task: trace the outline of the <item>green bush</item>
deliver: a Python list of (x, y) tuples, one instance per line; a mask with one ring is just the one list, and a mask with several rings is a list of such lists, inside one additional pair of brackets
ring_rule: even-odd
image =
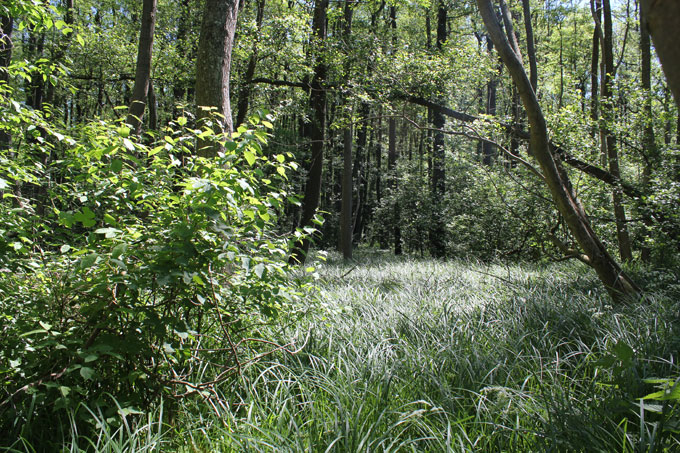
[[(11, 135), (22, 138), (37, 130), (30, 140), (15, 140), (16, 147), (0, 151), (2, 166), (0, 216), (3, 227), (0, 290), (0, 442), (23, 437), (49, 439), (56, 424), (38, 420), (73, 411), (83, 402), (110, 418), (148, 408), (162, 396), (176, 398), (192, 395), (212, 399), (214, 386), (273, 347), (258, 335), (258, 325), (275, 320), (282, 312), (289, 316), (305, 282), (292, 279), (286, 262), (291, 238), (275, 233), (276, 220), (288, 198), (287, 174), (297, 166), (284, 154), (267, 156), (263, 149), (270, 121), (257, 115), (230, 137), (215, 133), (207, 126), (200, 131), (187, 128), (187, 118), (179, 118), (149, 147), (131, 135), (126, 125), (97, 121), (70, 131), (20, 117)], [(194, 157), (197, 139), (214, 143), (223, 150), (213, 159)], [(17, 107), (15, 115), (42, 116)]]

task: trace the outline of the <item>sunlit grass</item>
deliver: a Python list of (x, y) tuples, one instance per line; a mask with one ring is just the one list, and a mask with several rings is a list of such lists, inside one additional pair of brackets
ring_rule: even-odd
[[(294, 355), (280, 353), (245, 369), (238, 381), (221, 389), (225, 409), (218, 415), (199, 399), (181, 402), (163, 432), (131, 429), (104, 433), (84, 447), (99, 451), (128, 451), (133, 438), (148, 451), (321, 452), (432, 451), (680, 451), (679, 437), (660, 426), (661, 417), (635, 405), (652, 388), (642, 382), (642, 378), (679, 376), (677, 355), (680, 350), (680, 317), (677, 285), (658, 290), (657, 280), (674, 280), (667, 275), (637, 272), (650, 289), (648, 303), (614, 308), (592, 274), (578, 264), (535, 265), (401, 259), (371, 254), (346, 264), (334, 255), (318, 266), (320, 292), (310, 300), (308, 315), (282, 332), (274, 328), (268, 334), (285, 343), (293, 337), (302, 350)], [(635, 353), (625, 364), (614, 355), (616, 344), (628, 345)], [(667, 420), (678, 422), (677, 413), (667, 413)], [(109, 438), (122, 447), (109, 449)], [(612, 363), (602, 360), (614, 354)]]

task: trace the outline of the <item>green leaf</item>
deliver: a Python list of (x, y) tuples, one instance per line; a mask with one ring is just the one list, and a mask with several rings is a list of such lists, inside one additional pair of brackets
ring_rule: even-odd
[(117, 223), (114, 217), (107, 213), (105, 215), (104, 213), (103, 219), (105, 222), (111, 225), (116, 225)]
[(71, 248), (71, 246), (67, 244), (65, 244), (61, 246), (60, 251), (62, 253), (67, 253)]
[(125, 138), (123, 140), (123, 144), (127, 150), (128, 149), (129, 151), (133, 151), (135, 150), (135, 146), (134, 145), (129, 139)]
[(93, 369), (89, 367), (81, 367), (80, 370), (80, 374), (84, 379), (89, 380), (93, 379), (95, 373), (94, 369)]
[(632, 359), (634, 355), (633, 349), (626, 343), (622, 341), (618, 341), (612, 350), (612, 351), (617, 358), (623, 362), (626, 362)]
[(128, 244), (126, 243), (122, 243), (117, 245), (112, 249), (111, 256), (113, 259), (117, 259), (127, 250)]
[(125, 138), (126, 138), (129, 136), (131, 131), (129, 127), (125, 126), (122, 126), (117, 129), (118, 134), (122, 137)]
[(256, 274), (258, 278), (262, 278), (263, 273), (265, 269), (265, 268), (264, 264), (260, 263), (253, 268), (254, 273)]
[(203, 280), (198, 274), (194, 274), (192, 277), (192, 281), (201, 286), (205, 286), (205, 284)]
[(123, 166), (123, 161), (119, 159), (115, 159), (111, 162), (110, 167), (110, 171), (114, 173), (118, 173), (122, 170)]
[(86, 45), (84, 40), (80, 34), (76, 35), (77, 42), (82, 46)]
[(249, 165), (251, 165), (251, 166), (255, 163), (256, 159), (255, 155), (250, 151), (249, 150), (245, 150), (244, 152), (244, 156)]
[(96, 230), (95, 231), (96, 234), (104, 234), (106, 238), (114, 238), (117, 234), (121, 232), (121, 230), (114, 228), (110, 227), (106, 227), (104, 228), (100, 228)]
[(82, 269), (86, 269), (91, 267), (96, 261), (99, 256), (99, 255), (95, 253), (90, 253), (92, 254), (87, 255), (81, 259), (80, 264), (80, 268)]

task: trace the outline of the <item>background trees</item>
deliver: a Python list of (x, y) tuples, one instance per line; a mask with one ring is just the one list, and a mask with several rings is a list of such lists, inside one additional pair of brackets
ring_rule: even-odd
[[(315, 239), (318, 247), (339, 244), (342, 177), (351, 161), (352, 211), (343, 224), (352, 229), (354, 245), (368, 244), (442, 257), (471, 254), (480, 256), (509, 255), (518, 257), (561, 256), (565, 250), (582, 252), (557, 209), (545, 203), (549, 193), (537, 184), (534, 160), (516, 86), (503, 67), (473, 2), (425, 4), (380, 2), (331, 4), (316, 2), (305, 8), (278, 2), (229, 3), (193, 5), (183, 0), (158, 0), (155, 32), (149, 28), (149, 14), (139, 2), (84, 0), (75, 7), (69, 1), (50, 11), (52, 23), (75, 30), (65, 34), (29, 26), (19, 30), (7, 8), (2, 27), (13, 33), (14, 62), (26, 62), (23, 80), (15, 79), (17, 97), (38, 108), (45, 98), (66, 124), (75, 125), (94, 117), (117, 119), (120, 105), (132, 105), (127, 120), (153, 134), (192, 105), (213, 106), (224, 118), (225, 130), (232, 130), (250, 113), (265, 108), (278, 111), (270, 152), (292, 151), (305, 169), (291, 179), (301, 197), (302, 207), (289, 207), (282, 228), (311, 227), (316, 212), (324, 212), (325, 222)], [(552, 143), (588, 215), (592, 228), (610, 251), (618, 250), (621, 259), (667, 259), (676, 234), (675, 186), (663, 183), (677, 179), (672, 149), (677, 143), (677, 110), (655, 59), (646, 50), (643, 11), (635, 1), (613, 6), (609, 2), (532, 4), (528, 2), (503, 2), (503, 24), (526, 69), (543, 110)], [(146, 83), (138, 70), (147, 67), (149, 76), (148, 105), (154, 113), (143, 117), (134, 110)], [(351, 153), (341, 158), (343, 144), (352, 141)], [(153, 58), (147, 61), (151, 36), (155, 37)], [(300, 260), (308, 244), (302, 242), (295, 256)], [(497, 233), (481, 226), (490, 224), (503, 225)], [(208, 24), (213, 26), (216, 39), (209, 38)], [(230, 96), (239, 108), (231, 113)], [(136, 59), (138, 43), (146, 49)]]

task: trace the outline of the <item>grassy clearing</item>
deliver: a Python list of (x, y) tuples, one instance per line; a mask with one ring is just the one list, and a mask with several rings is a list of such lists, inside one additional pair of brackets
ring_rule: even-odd
[(398, 259), (374, 256), (364, 256), (355, 264), (344, 264), (332, 256), (320, 269), (320, 295), (310, 303), (310, 312), (294, 327), (270, 333), (284, 343), (291, 338), (305, 345), (297, 355), (281, 354), (249, 367), (232, 387), (223, 389), (225, 406), (219, 417), (199, 401), (189, 402), (178, 408), (173, 426), (161, 436), (151, 416), (139, 426), (104, 435), (109, 441), (106, 451), (137, 451), (125, 445), (159, 451), (320, 452), (445, 451), (679, 451), (677, 402), (657, 407), (639, 406), (639, 398), (655, 390), (653, 385), (644, 383), (643, 378), (680, 376), (677, 354), (680, 349), (680, 286), (672, 273), (638, 271), (638, 280), (648, 285), (649, 303), (613, 308), (591, 273), (577, 265), (507, 265)]

